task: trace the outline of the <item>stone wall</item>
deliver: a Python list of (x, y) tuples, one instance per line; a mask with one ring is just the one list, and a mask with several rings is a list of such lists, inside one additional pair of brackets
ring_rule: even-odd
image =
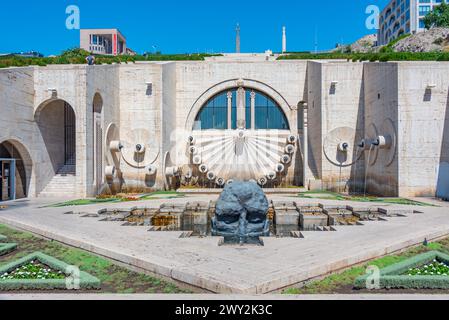
[[(88, 161), (87, 154), (89, 147), (87, 138), (89, 129), (87, 115), (87, 110), (88, 106), (87, 97), (86, 75), (88, 66), (56, 65), (44, 67), (34, 67), (34, 120), (39, 117), (41, 113), (49, 103), (55, 100), (62, 100), (66, 102), (71, 106), (75, 113), (76, 119), (76, 177), (75, 196), (82, 197), (88, 195), (87, 166)], [(42, 135), (37, 132), (34, 142), (36, 146), (42, 148), (37, 160), (35, 160), (35, 169), (38, 175), (36, 182), (37, 195), (47, 186), (55, 173), (54, 167), (51, 160), (52, 156), (51, 152), (45, 148), (45, 142)], [(38, 123), (34, 121), (35, 130)], [(55, 91), (48, 90), (53, 88)]]
[[(363, 153), (357, 146), (364, 135), (364, 92), (363, 73), (364, 67), (363, 63), (331, 62), (324, 62), (321, 69), (321, 131), (323, 147), (322, 162), (322, 182), (325, 189), (343, 192), (359, 192), (363, 184), (363, 174), (364, 170)], [(349, 147), (354, 152), (349, 152), (345, 155), (339, 154), (337, 150), (329, 149), (329, 141), (339, 139), (349, 143)], [(326, 148), (329, 154), (325, 153)]]
[[(120, 65), (101, 65), (94, 68), (87, 68), (86, 81), (86, 116), (87, 144), (89, 147), (85, 150), (87, 170), (86, 171), (86, 193), (92, 196), (97, 193), (97, 184), (95, 180), (94, 168), (95, 164), (94, 155), (94, 132), (93, 105), (95, 95), (99, 95), (102, 103), (102, 109), (101, 116), (103, 136), (103, 162), (102, 167), (106, 168), (106, 155), (109, 151), (109, 147), (106, 143), (106, 137), (109, 126), (113, 124), (119, 126), (120, 122), (120, 86), (119, 79)], [(106, 183), (103, 177), (102, 184)]]
[(42, 147), (36, 143), (37, 129), (34, 123), (34, 75), (33, 68), (29, 67), (25, 68), (0, 69), (0, 143), (7, 141), (11, 142), (20, 152), (25, 164), (28, 182), (27, 187), (27, 195), (32, 197), (36, 195), (36, 181), (41, 178), (40, 173), (36, 171), (34, 164), (41, 158), (41, 151)]
[(399, 149), (399, 193), (403, 196), (435, 196), (440, 167), (444, 168), (444, 163), (448, 162), (447, 120), (449, 77), (449, 62), (422, 62), (418, 63), (402, 62), (398, 64), (399, 117), (399, 130), (400, 134)]
[[(161, 182), (160, 185), (164, 187), (165, 178), (163, 170), (165, 165), (164, 163), (166, 154), (169, 154), (171, 159), (177, 160), (176, 140), (178, 130), (182, 133), (184, 128), (179, 129), (176, 125), (177, 114), (178, 110), (177, 97), (177, 68), (176, 63), (168, 63), (163, 66), (162, 84), (163, 89), (162, 117), (161, 121), (164, 125), (163, 126), (161, 141), (161, 156), (159, 173), (158, 175)], [(185, 143), (187, 141), (181, 137), (178, 139)]]
[[(185, 152), (186, 136), (191, 133), (195, 116), (207, 99), (219, 92), (236, 86), (239, 79), (243, 79), (245, 85), (265, 92), (278, 102), (289, 120), (291, 133), (300, 136), (300, 147), (288, 172), (287, 183), (299, 185), (304, 180), (308, 188), (363, 192), (366, 183), (368, 193), (389, 196), (449, 195), (449, 185), (444, 184), (449, 176), (449, 100), (448, 86), (449, 62), (356, 63), (337, 61), (222, 61), (143, 63), (89, 67), (80, 65), (0, 69), (0, 142), (11, 141), (25, 160), (28, 196), (36, 196), (42, 191), (55, 174), (62, 160), (58, 156), (61, 143), (61, 113), (63, 100), (71, 105), (76, 115), (77, 163), (75, 197), (94, 196), (97, 192), (95, 172), (93, 110), (93, 97), (100, 95), (102, 101), (103, 151), (104, 161), (111, 154), (106, 141), (107, 128), (115, 124), (119, 130), (119, 137), (126, 147), (120, 162), (125, 190), (133, 191), (163, 188), (165, 179), (164, 164), (165, 154), (170, 153), (169, 165), (182, 166), (189, 162)], [(362, 152), (356, 165), (341, 168), (330, 160), (325, 152), (326, 142), (340, 127), (351, 134), (348, 141), (355, 146), (360, 138), (368, 138), (389, 133), (394, 140), (390, 148)], [(303, 167), (304, 142), (302, 138), (302, 108), (298, 108), (299, 101), (306, 101), (308, 108), (308, 164)], [(132, 151), (139, 142), (146, 143), (149, 152), (146, 158), (136, 164)], [(41, 128), (36, 120), (41, 116), (47, 118), (47, 125)], [(148, 175), (148, 164), (157, 167), (157, 175)]]
[[(396, 129), (396, 135), (398, 131), (398, 84), (397, 63), (367, 63), (365, 66), (364, 76), (365, 92), (365, 138), (375, 138), (372, 132), (377, 130), (379, 134), (383, 134), (382, 130), (385, 123), (386, 119), (390, 119)], [(398, 175), (399, 161), (396, 148), (390, 152), (394, 152), (394, 157), (392, 161), (385, 150), (372, 149), (370, 154), (368, 149), (365, 152), (366, 176), (367, 178), (366, 185), (368, 193), (389, 196), (398, 196)], [(400, 145), (400, 138), (397, 138)]]
[(307, 81), (308, 87), (308, 94), (307, 98), (308, 106), (308, 164), (311, 173), (307, 175), (306, 186), (312, 189), (322, 189), (321, 181), (322, 177), (322, 157), (323, 151), (322, 138), (323, 140), (322, 131), (322, 63), (312, 61), (308, 63)]
[[(120, 136), (125, 145), (123, 161), (121, 167), (123, 174), (124, 183), (123, 187), (128, 191), (142, 191), (161, 187), (162, 177), (162, 149), (161, 145), (162, 127), (162, 98), (163, 94), (162, 69), (162, 64), (154, 63), (144, 63), (132, 65), (121, 65), (119, 71), (120, 93), (120, 101), (119, 105), (120, 113)], [(137, 143), (143, 143), (147, 144), (146, 154), (151, 154), (150, 158), (145, 158), (140, 163), (135, 161), (133, 152)], [(158, 167), (158, 174), (151, 176), (147, 175), (146, 166), (153, 164)], [(148, 84), (151, 83), (152, 88), (149, 92)]]

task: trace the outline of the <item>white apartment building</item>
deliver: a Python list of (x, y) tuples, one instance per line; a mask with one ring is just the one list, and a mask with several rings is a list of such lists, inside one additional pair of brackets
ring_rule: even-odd
[(81, 29), (80, 32), (80, 48), (95, 54), (112, 55), (116, 56), (117, 55), (126, 54), (127, 51), (126, 40), (125, 38), (118, 29)]
[(444, 0), (392, 0), (384, 9), (381, 13), (379, 19), (378, 42), (379, 45), (384, 45), (404, 34), (412, 34), (424, 31), (425, 29), (423, 19), (434, 7), (440, 5)]

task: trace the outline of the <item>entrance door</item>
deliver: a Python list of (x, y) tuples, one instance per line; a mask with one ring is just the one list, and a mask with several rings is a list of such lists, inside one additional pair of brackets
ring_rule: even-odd
[(14, 159), (0, 159), (0, 201), (15, 200), (16, 196), (15, 185), (15, 174), (16, 164)]

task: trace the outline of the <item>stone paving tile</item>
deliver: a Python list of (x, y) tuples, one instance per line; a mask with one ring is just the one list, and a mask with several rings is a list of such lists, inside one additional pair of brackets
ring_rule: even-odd
[(449, 300), (449, 295), (434, 295), (412, 294), (364, 294), (342, 295), (270, 295), (234, 295), (212, 294), (194, 294), (190, 295), (182, 294), (177, 295), (169, 294), (4, 294), (0, 296), (0, 300), (138, 300), (155, 301), (170, 300), (181, 301), (185, 300), (218, 301), (246, 300), (253, 301), (263, 301), (280, 300), (299, 301), (322, 300), (338, 300), (342, 301), (349, 300), (410, 300), (414, 301), (419, 300), (439, 300), (444, 301)]

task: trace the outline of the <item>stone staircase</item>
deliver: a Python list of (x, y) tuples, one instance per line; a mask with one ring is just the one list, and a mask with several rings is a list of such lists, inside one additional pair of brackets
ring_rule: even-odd
[(73, 198), (75, 195), (75, 186), (76, 182), (75, 167), (74, 165), (64, 165), (58, 172), (47, 185), (44, 189), (39, 195), (39, 197), (44, 198)]

